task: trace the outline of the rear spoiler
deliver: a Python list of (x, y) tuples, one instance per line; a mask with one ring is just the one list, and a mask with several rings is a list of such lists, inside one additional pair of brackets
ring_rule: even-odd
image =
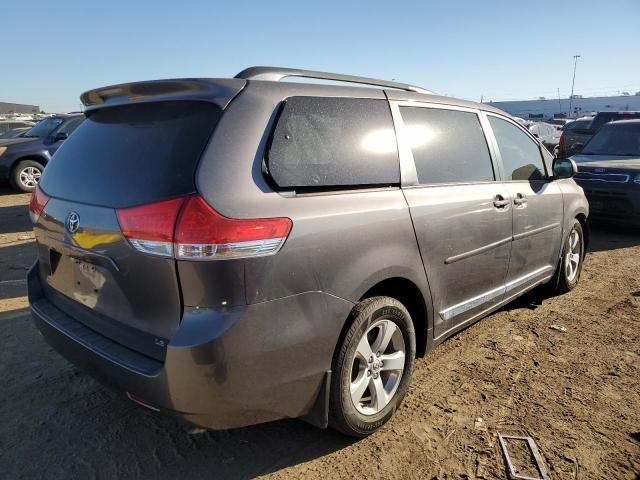
[(214, 102), (224, 108), (246, 85), (246, 80), (236, 79), (205, 79), (190, 78), (186, 79), (172, 79), (127, 83), (98, 88), (84, 92), (80, 98), (87, 111), (102, 107), (163, 100), (198, 100)]

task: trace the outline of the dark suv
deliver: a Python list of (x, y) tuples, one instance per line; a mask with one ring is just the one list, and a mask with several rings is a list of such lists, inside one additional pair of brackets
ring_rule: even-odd
[(591, 138), (595, 134), (608, 122), (623, 120), (640, 119), (640, 111), (615, 111), (611, 112), (598, 112), (592, 120), (588, 122), (588, 125), (578, 124), (584, 119), (579, 119), (565, 127), (559, 142), (559, 147), (558, 156), (565, 157), (578, 153)]
[[(39, 259), (28, 275), (29, 299), (35, 323), (49, 343), (65, 357), (149, 409), (169, 413), (194, 424), (221, 430), (287, 417), (301, 417), (322, 428), (329, 425), (351, 435), (364, 436), (381, 427), (399, 407), (409, 385), (414, 360), (457, 331), (546, 281), (557, 291), (568, 291), (578, 283), (585, 250), (588, 203), (571, 177), (576, 170), (572, 160), (554, 161), (548, 151), (510, 116), (486, 105), (438, 96), (414, 86), (365, 78), (280, 68), (253, 67), (230, 79), (184, 79), (125, 84), (92, 90), (82, 95), (88, 117), (57, 153), (34, 195), (31, 208)], [(375, 85), (383, 89), (279, 81), (288, 75)]]
[(60, 146), (85, 118), (83, 113), (75, 114), (58, 114), (45, 118), (19, 137), (0, 141), (0, 180), (8, 179), (14, 189), (24, 192), (32, 192), (35, 188), (46, 165)]

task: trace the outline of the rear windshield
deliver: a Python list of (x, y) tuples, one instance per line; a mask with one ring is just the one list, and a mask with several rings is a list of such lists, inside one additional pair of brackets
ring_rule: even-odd
[(219, 106), (204, 102), (175, 101), (121, 106), (102, 109), (89, 114), (87, 118), (64, 143), (54, 156), (45, 170), (40, 185), (48, 195), (84, 203), (119, 208), (147, 203), (195, 191), (194, 178), (198, 161), (221, 114)]
[(592, 121), (591, 119), (587, 120), (577, 120), (569, 123), (562, 129), (565, 131), (569, 132), (583, 129), (587, 129)]

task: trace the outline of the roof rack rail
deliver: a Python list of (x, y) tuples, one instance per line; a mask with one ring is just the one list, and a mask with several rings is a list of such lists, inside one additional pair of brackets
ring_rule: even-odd
[(240, 79), (253, 80), (279, 81), (286, 77), (299, 77), (363, 84), (391, 88), (420, 93), (433, 94), (433, 92), (417, 86), (391, 81), (382, 80), (366, 77), (339, 74), (327, 72), (278, 67), (260, 66), (255, 66), (244, 69), (234, 77)]

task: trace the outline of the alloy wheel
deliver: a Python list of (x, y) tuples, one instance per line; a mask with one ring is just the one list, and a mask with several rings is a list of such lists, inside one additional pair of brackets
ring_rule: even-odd
[(37, 168), (32, 166), (28, 166), (21, 170), (19, 175), (20, 183), (25, 187), (30, 188), (34, 188), (38, 183), (40, 179), (42, 172)]
[(380, 412), (392, 399), (398, 388), (403, 374), (405, 363), (405, 343), (402, 332), (398, 326), (392, 320), (384, 319), (376, 322), (367, 330), (360, 340), (352, 360), (350, 389), (351, 399), (356, 409), (363, 415), (373, 415)]
[(571, 231), (568, 241), (568, 247), (565, 256), (565, 271), (567, 280), (572, 283), (578, 273), (580, 264), (582, 249), (579, 232), (575, 229)]

